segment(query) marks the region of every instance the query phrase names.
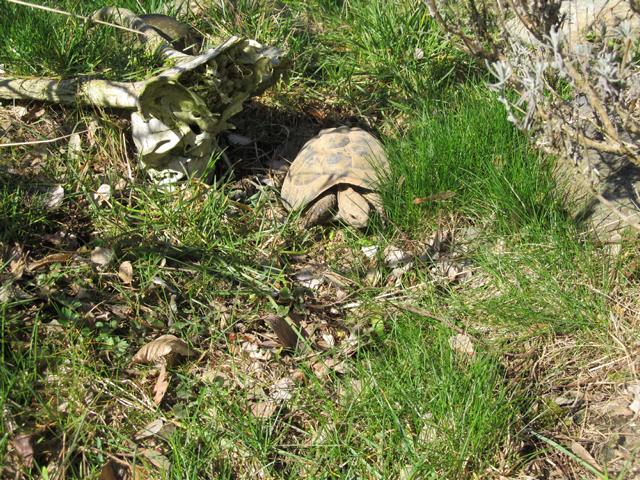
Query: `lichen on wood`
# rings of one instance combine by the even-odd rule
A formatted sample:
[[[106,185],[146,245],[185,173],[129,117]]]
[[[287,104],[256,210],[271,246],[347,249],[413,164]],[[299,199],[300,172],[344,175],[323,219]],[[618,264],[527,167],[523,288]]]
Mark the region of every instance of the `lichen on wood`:
[[[0,77],[0,99],[36,100],[62,104],[85,105],[130,110],[134,127],[134,139],[143,168],[153,167],[155,180],[172,182],[187,175],[202,173],[216,149],[215,135],[231,127],[229,119],[242,110],[243,103],[252,96],[262,92],[277,80],[283,65],[281,61],[282,52],[278,48],[264,46],[254,40],[233,36],[216,46],[194,56],[175,50],[160,34],[129,10],[115,7],[106,7],[94,13],[92,18],[110,22],[139,31],[147,52],[160,55],[168,66],[158,74],[147,79],[134,82],[120,82],[82,76],[68,79]]]

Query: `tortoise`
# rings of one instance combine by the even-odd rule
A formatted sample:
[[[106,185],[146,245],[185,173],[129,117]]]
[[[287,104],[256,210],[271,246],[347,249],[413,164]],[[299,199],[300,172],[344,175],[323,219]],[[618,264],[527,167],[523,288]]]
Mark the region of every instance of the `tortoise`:
[[[359,128],[341,126],[322,130],[305,144],[292,163],[282,186],[281,197],[286,208],[290,210],[303,209],[302,217],[304,226],[320,224],[335,220],[340,220],[355,228],[362,228],[366,226],[372,208],[382,214],[382,203],[376,189],[380,174],[384,174],[388,169],[388,161],[381,143],[370,134]]]

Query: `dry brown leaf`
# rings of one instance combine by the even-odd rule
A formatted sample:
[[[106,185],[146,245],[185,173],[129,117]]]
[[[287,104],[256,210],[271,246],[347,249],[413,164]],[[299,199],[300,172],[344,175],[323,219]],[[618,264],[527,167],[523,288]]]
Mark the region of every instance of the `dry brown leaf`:
[[[334,347],[335,347],[336,343],[335,339],[333,335],[328,333],[326,334],[322,333],[324,334],[321,335],[322,339],[318,341],[318,344],[321,348],[326,349],[330,349]]]
[[[283,377],[271,386],[270,392],[270,396],[273,400],[282,401],[286,401],[292,398],[293,394],[292,392],[295,387],[295,383],[293,379],[289,377]]]
[[[186,356],[194,356],[199,353],[192,349],[184,341],[173,335],[163,335],[141,347],[132,360],[135,363],[141,363],[154,364],[159,362],[169,355]]]
[[[82,151],[82,140],[79,133],[76,132],[70,135],[68,142],[67,149],[68,158],[74,161],[81,157]]]
[[[48,265],[55,263],[64,263],[68,261],[73,258],[74,254],[69,252],[62,252],[48,255],[43,258],[29,263],[27,268],[29,271],[33,271]]]
[[[410,253],[396,247],[389,245],[384,251],[384,262],[387,267],[392,268],[400,267],[406,265],[412,261],[413,257]]]
[[[271,327],[284,347],[290,350],[295,350],[298,344],[298,336],[296,332],[288,322],[284,318],[274,315],[270,315],[265,318],[265,322]]]
[[[171,464],[167,457],[162,454],[156,450],[150,449],[140,449],[139,454],[146,458],[153,465],[160,470],[164,472],[168,472],[171,467]]]
[[[145,427],[135,434],[134,439],[137,441],[143,440],[143,439],[157,435],[161,430],[165,424],[165,421],[161,418],[159,418],[146,425]]]
[[[127,305],[113,304],[115,305],[109,305],[109,310],[116,316],[120,318],[126,318],[131,315],[133,311],[131,307]]]
[[[45,201],[45,207],[50,210],[54,210],[58,208],[62,204],[64,197],[65,192],[63,187],[61,185],[57,185],[57,186],[50,190],[47,194]]]
[[[344,289],[349,287],[350,285],[354,285],[354,282],[348,278],[341,275],[335,272],[327,271],[322,274],[326,280],[335,287]]]
[[[165,395],[169,385],[169,376],[164,362],[160,367],[159,374],[153,389],[154,395],[153,401],[156,405],[160,404]]]
[[[475,351],[474,346],[472,340],[468,335],[464,334],[458,334],[449,338],[449,343],[451,348],[458,353],[465,354],[469,356],[475,356]]]
[[[27,467],[31,467],[33,463],[34,453],[31,434],[22,434],[15,437],[11,443],[16,452],[20,458],[23,465]]]
[[[9,265],[9,270],[13,277],[17,279],[21,278],[26,267],[26,256],[23,252],[21,247],[17,246],[13,250],[11,258]]]
[[[125,261],[121,263],[119,268],[118,275],[122,282],[126,284],[131,284],[133,280],[133,268],[131,262]]]
[[[312,290],[316,290],[324,283],[324,278],[321,273],[315,272],[310,269],[303,269],[294,275],[294,277],[299,283],[302,287],[307,288]]]
[[[78,248],[78,241],[77,236],[73,233],[61,230],[54,233],[49,234],[45,234],[41,237],[43,241],[55,247],[60,250],[70,250]]]
[[[274,401],[265,401],[261,402],[258,402],[252,405],[252,414],[257,418],[269,418],[275,413],[278,408],[278,403]]]
[[[91,261],[96,264],[101,266],[105,266],[111,261],[114,255],[114,251],[108,248],[99,247],[95,247],[91,253]]]
[[[580,444],[574,441],[570,446],[572,452],[588,464],[599,471],[601,472],[605,471],[603,469],[597,462],[589,452]]]
[[[176,425],[161,418],[150,423],[137,433],[134,438],[136,441],[140,441],[150,437],[155,437],[159,438],[166,439],[176,430]]]
[[[452,282],[456,280],[461,273],[461,269],[457,267],[459,266],[453,265],[449,265],[446,269],[446,274],[449,281]]]
[[[366,246],[361,248],[362,253],[369,259],[373,259],[378,253],[379,247],[374,245],[375,246]]]
[[[46,112],[44,108],[40,108],[36,105],[31,109],[25,117],[24,120],[26,122],[30,122],[37,119],[41,118]]]
[[[101,184],[94,194],[92,194],[92,198],[96,203],[99,206],[110,201],[111,195],[111,186],[107,184]]]
[[[99,480],[145,480],[155,478],[158,476],[152,476],[146,469],[139,465],[132,466],[127,462],[119,460],[111,459],[104,466],[100,473]],[[141,450],[140,452],[143,456],[148,457]]]
[[[332,357],[327,358],[318,360],[311,365],[311,369],[318,379],[322,379],[326,377],[331,371],[342,374],[346,370],[344,362]]]
[[[14,114],[16,119],[20,120],[28,114],[28,111],[26,107],[22,106],[14,106],[12,107],[6,107],[9,113],[13,113]]]
[[[100,128],[98,121],[94,117],[86,123],[86,127],[87,133],[86,137],[88,145],[91,147],[95,145],[97,140],[96,137],[97,132]]]

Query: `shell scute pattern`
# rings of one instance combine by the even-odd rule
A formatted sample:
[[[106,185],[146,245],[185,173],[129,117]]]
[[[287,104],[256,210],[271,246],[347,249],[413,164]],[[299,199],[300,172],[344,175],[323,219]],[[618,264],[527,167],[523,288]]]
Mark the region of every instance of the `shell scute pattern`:
[[[325,156],[324,161],[329,165],[340,165],[344,168],[349,168],[351,165],[351,158],[342,152],[332,152]]]
[[[328,138],[323,146],[323,147],[328,148],[341,148],[346,147],[350,142],[351,144],[351,139],[347,136],[339,136],[333,135]]]
[[[380,142],[368,133],[358,128],[339,127],[323,130],[306,143],[292,164],[282,187],[282,198],[288,208],[302,208],[315,200],[325,192],[338,184],[347,184],[367,190],[375,189],[376,173],[388,167],[386,156]]]

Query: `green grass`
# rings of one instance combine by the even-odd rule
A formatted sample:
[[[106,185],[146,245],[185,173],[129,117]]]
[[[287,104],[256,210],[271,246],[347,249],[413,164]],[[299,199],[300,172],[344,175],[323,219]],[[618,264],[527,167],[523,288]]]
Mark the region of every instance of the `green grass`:
[[[276,417],[266,421],[256,420],[247,415],[243,400],[225,395],[215,386],[201,389],[185,420],[188,427],[172,440],[174,458],[179,466],[173,474],[174,478],[193,478],[218,475],[230,452],[224,448],[242,452],[277,478],[395,478],[403,471],[411,474],[410,478],[459,478],[472,471],[486,467],[496,446],[504,441],[509,430],[518,419],[503,377],[494,359],[484,356],[471,360],[459,357],[448,346],[449,333],[443,328],[427,324],[420,318],[400,316],[391,320],[391,329],[375,350],[359,355],[352,373],[342,379],[333,379],[340,397],[338,401],[326,391],[327,380],[322,381],[309,374],[307,390],[294,400],[290,409],[303,412],[313,426],[301,437],[295,433],[291,410],[281,410]],[[199,444],[211,445],[209,455],[220,460],[205,466],[192,448]],[[292,442],[288,437],[299,437]]]
[[[612,289],[611,266],[590,243],[576,243],[579,227],[569,213],[571,206],[565,205],[552,173],[553,162],[534,151],[523,136],[507,121],[498,102],[476,87],[465,87],[454,92],[445,100],[426,104],[410,128],[399,139],[386,142],[392,161],[392,170],[385,193],[386,208],[394,224],[406,230],[422,230],[436,218],[452,215],[465,219],[481,231],[482,243],[475,244],[471,257],[492,279],[492,285],[501,292],[479,301],[474,299],[470,311],[490,321],[520,325],[542,324],[557,332],[583,328],[606,328],[609,304],[603,296],[593,296],[593,286],[605,291]],[[426,198],[440,192],[454,192],[451,198],[415,204],[414,199]],[[496,248],[498,241],[506,245],[504,253]]]
[[[568,224],[569,219],[560,200],[551,171],[549,160],[541,157],[531,149],[525,137],[516,132],[504,116],[500,104],[477,87],[464,87],[451,92],[444,100],[424,103],[407,130],[399,139],[388,142],[388,149],[392,158],[392,171],[385,196],[393,221],[406,228],[420,224],[420,219],[439,210],[454,211],[470,218],[482,218],[495,217],[491,227],[504,232],[512,232],[524,228],[560,229]],[[432,201],[415,205],[414,200],[431,196],[441,192],[454,192],[454,196],[446,201]]]
[[[155,68],[154,59],[144,53],[142,48],[135,46],[132,39],[110,27],[96,27],[77,18],[60,15],[4,2],[0,7],[0,61],[11,74],[29,76],[69,76],[81,74],[99,75],[105,78],[123,80],[143,77]],[[40,4],[80,15],[89,16],[98,9],[105,6],[104,2],[92,0],[80,2],[74,0],[37,2]],[[149,0],[142,3],[148,12],[158,11],[165,2],[158,0]],[[117,6],[139,11],[141,2],[123,1]]]
[[[543,240],[539,232],[533,239],[512,245],[508,255],[499,255],[481,248],[478,253],[478,262],[492,277],[499,292],[489,298],[480,301],[473,307],[488,321],[495,320],[525,327],[534,325],[558,333],[571,333],[577,329],[605,331],[609,320],[610,305],[606,297],[594,294],[594,290],[607,292],[615,289],[616,281],[611,276],[612,266],[607,259],[599,256],[591,246],[577,247],[573,239],[560,236],[548,236]]]
[[[9,445],[16,432],[33,433],[37,455],[30,476],[42,479],[63,468],[69,478],[97,478],[110,455],[141,465],[159,478],[481,478],[491,472],[512,472],[527,461],[517,449],[533,440],[526,432],[544,412],[533,411],[538,387],[523,372],[510,372],[505,358],[540,338],[571,333],[586,343],[606,336],[612,306],[608,297],[625,285],[597,245],[582,239],[552,175],[552,161],[536,153],[505,119],[503,108],[485,88],[475,67],[445,39],[416,2],[383,0],[332,2],[247,0],[215,3],[199,17],[184,17],[215,38],[235,33],[287,48],[292,62],[290,73],[268,96],[258,111],[284,131],[310,136],[322,126],[302,113],[319,106],[334,119],[369,125],[382,136],[392,165],[383,192],[388,219],[363,232],[340,229],[299,231],[291,217],[280,222],[277,196],[266,187],[238,204],[227,195],[238,186],[227,179],[208,187],[195,180],[173,194],[157,191],[137,172],[129,179],[130,158],[121,142],[123,127],[104,113],[95,141],[74,158],[52,144],[39,177],[22,168],[0,176],[0,229],[0,354],[0,409],[11,422],[0,423],[0,456],[15,464]],[[76,21],[6,4],[0,5],[0,45],[0,61],[8,72],[26,75],[97,73],[112,78],[139,78],[155,67],[107,29],[89,28]],[[464,249],[453,248],[455,255],[472,263],[477,284],[449,283],[430,273],[436,258],[419,262],[397,285],[380,266],[381,283],[373,284],[364,278],[371,266],[359,249],[366,245],[419,246],[437,231],[454,230],[456,241],[467,242],[458,232],[472,227],[479,233]],[[319,355],[327,362],[340,361],[343,368],[319,374],[317,359],[272,348],[270,360],[255,360],[241,346],[268,340],[267,314],[305,313],[311,326],[331,332],[338,345]],[[132,355],[147,341],[167,332],[181,337],[204,356],[171,367],[169,393],[158,407],[151,402],[155,369],[131,364]],[[296,283],[294,273],[308,264],[323,265],[351,281],[343,290],[362,306],[338,311],[304,309],[314,298]],[[83,258],[13,275],[7,254],[16,242],[35,259],[70,249]],[[279,377],[296,377],[296,389],[269,419],[251,414],[254,403],[265,400]],[[178,426],[166,440],[133,440],[142,427],[162,416]],[[237,155],[251,162],[276,154],[289,137],[262,141],[254,150]],[[28,146],[2,150],[0,169],[27,164],[33,153]],[[473,358],[452,350],[449,339],[461,328],[471,333],[476,352]],[[44,207],[45,191],[57,182],[65,187],[65,201],[55,212]],[[399,298],[435,314],[439,321],[402,312],[385,302]],[[48,4],[85,15],[106,3],[63,1]],[[93,247],[113,248],[114,260],[103,268],[88,262]],[[172,463],[169,472],[153,467],[141,449],[158,449]],[[120,185],[106,205],[98,205],[91,197],[100,184]],[[76,235],[74,248],[42,239],[61,231]],[[131,261],[135,280],[129,286],[118,279],[119,265]],[[239,116],[240,123],[271,132],[265,119]],[[86,112],[65,110],[66,125],[85,122]],[[351,332],[360,340],[350,356],[341,350]],[[413,200],[451,191],[454,197],[417,204]],[[146,11],[159,11],[163,2],[143,2]],[[335,289],[315,303],[334,303]],[[140,12],[137,1],[118,4]]]
[[[9,243],[32,235],[39,236],[41,233],[42,227],[47,225],[47,217],[44,205],[45,200],[43,195],[38,196],[32,195],[20,186],[8,186],[6,180],[0,183],[0,218],[2,218],[5,227],[0,234],[2,243]]]

